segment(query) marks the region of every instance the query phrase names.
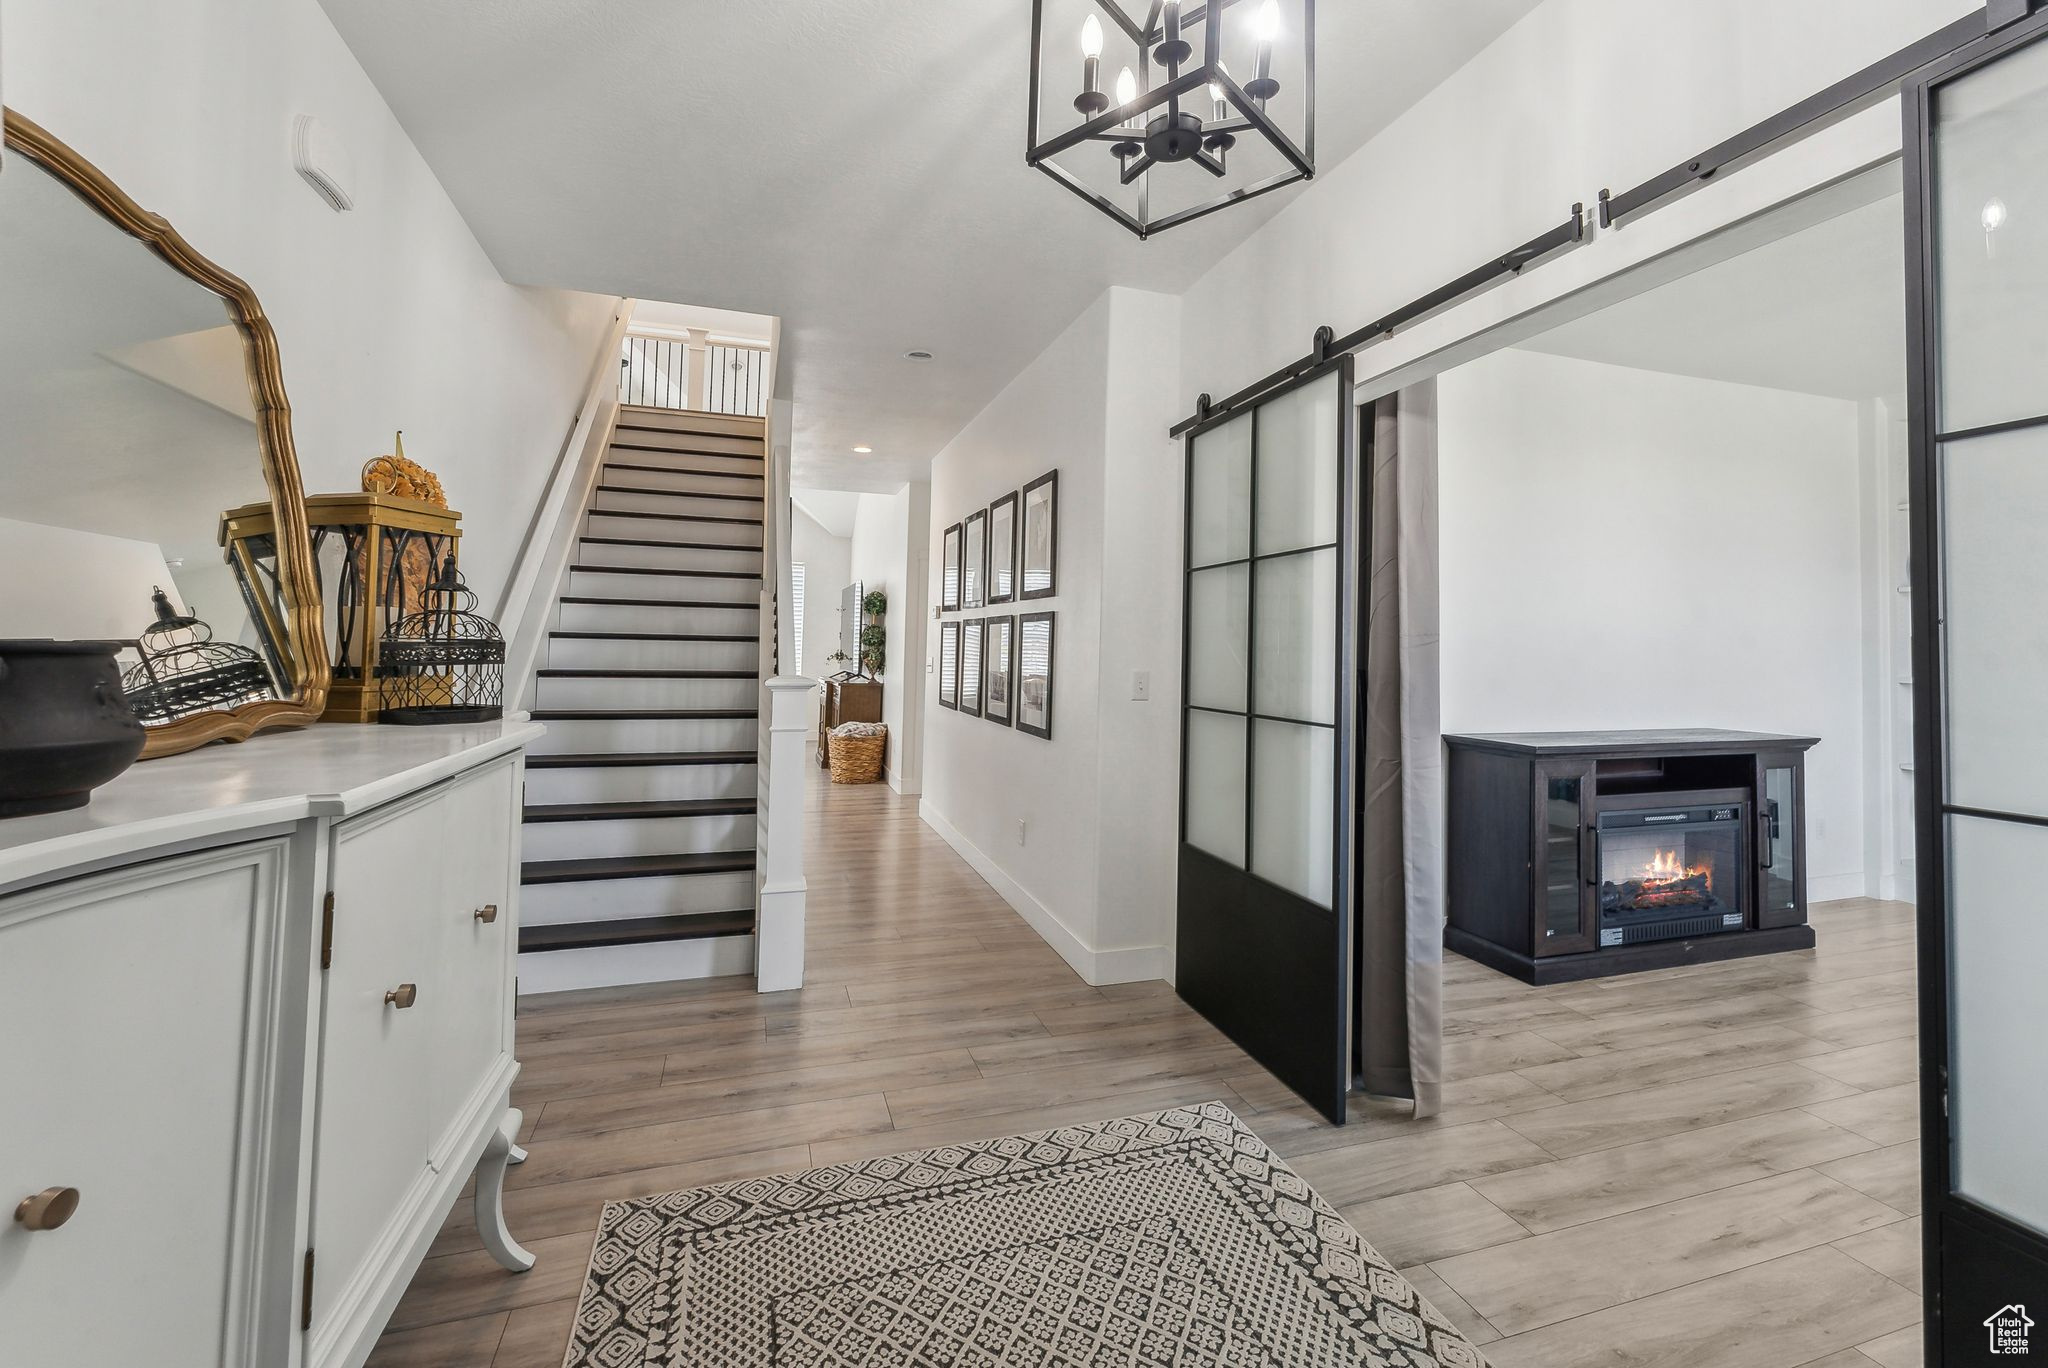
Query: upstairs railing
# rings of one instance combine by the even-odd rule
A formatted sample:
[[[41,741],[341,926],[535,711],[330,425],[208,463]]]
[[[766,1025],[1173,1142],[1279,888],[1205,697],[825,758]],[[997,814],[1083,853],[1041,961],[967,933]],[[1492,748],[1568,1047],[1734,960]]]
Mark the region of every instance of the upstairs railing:
[[[768,344],[731,339],[712,341],[706,330],[691,330],[685,337],[629,332],[622,342],[619,397],[620,403],[739,416],[766,417],[769,400]]]

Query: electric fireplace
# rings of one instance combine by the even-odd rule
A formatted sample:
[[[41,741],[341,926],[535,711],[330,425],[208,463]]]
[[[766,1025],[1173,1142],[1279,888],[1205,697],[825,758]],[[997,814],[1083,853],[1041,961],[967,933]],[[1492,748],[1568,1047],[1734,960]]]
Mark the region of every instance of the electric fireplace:
[[[1599,901],[1599,945],[1604,948],[1743,930],[1747,923],[1745,845],[1750,826],[1747,792],[1740,791],[1659,794],[1601,801],[1594,830]]]
[[[1644,731],[1449,735],[1447,743],[1447,948],[1536,985],[1737,957],[1811,948],[1816,941],[1806,916],[1804,760],[1814,738],[1702,728]]]

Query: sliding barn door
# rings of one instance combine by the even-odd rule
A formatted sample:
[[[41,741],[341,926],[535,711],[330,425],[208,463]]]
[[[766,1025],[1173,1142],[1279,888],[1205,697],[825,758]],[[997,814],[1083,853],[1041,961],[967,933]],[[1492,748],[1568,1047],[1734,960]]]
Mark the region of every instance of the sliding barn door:
[[[2048,869],[2048,26],[2039,18],[2020,22],[1908,83],[1906,147],[1914,521],[1913,580],[1922,1051],[1922,1146],[1928,1364],[1948,1367],[2048,1360]]]
[[[1350,1066],[1352,783],[1356,722],[1355,601],[1360,527],[1348,356],[1239,411],[1196,428],[1187,436],[1182,793],[1178,897],[1177,988],[1182,997],[1333,1121],[1343,1121]]]

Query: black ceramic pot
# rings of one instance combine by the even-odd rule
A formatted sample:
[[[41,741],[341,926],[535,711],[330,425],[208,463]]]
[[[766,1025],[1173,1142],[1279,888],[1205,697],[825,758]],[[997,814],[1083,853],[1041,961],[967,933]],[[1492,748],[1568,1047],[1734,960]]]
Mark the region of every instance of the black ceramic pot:
[[[126,702],[116,658],[124,643],[112,642],[0,639],[0,819],[84,807],[92,790],[119,775],[136,761],[145,743],[145,730]]]

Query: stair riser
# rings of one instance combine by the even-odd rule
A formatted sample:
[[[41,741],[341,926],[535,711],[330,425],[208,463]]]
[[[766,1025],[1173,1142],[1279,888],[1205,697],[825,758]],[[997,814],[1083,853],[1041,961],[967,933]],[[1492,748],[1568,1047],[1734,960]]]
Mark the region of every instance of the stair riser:
[[[720,571],[743,575],[761,575],[764,552],[758,548],[742,547],[709,550],[691,546],[618,545],[585,539],[580,546],[579,559],[586,563],[661,568]]]
[[[726,670],[755,670],[761,656],[758,642],[631,641],[552,638],[548,648],[548,666],[555,668],[589,669],[594,668]]]
[[[613,459],[624,464],[607,466],[601,483],[622,486],[663,489],[689,493],[723,493],[760,497],[763,492],[763,483],[759,478],[749,479],[713,471],[692,469],[674,469],[653,470],[645,467],[659,463],[659,459],[643,462],[634,459],[638,453],[617,452]]]
[[[758,633],[759,608],[752,602],[744,606],[729,608],[689,608],[655,607],[642,604],[585,604],[565,603],[560,606],[559,630],[569,631],[619,631],[730,635]]]
[[[758,798],[758,779],[755,765],[679,765],[671,766],[612,766],[565,769],[532,768],[528,770],[526,802],[533,805],[567,803],[666,801]]]
[[[575,883],[528,885],[521,888],[520,914],[523,925],[536,926],[725,911],[754,905],[754,874],[749,871],[729,873],[604,880]]]
[[[607,510],[632,511],[692,517],[759,519],[763,504],[757,490],[754,497],[732,500],[694,497],[684,494],[626,492],[621,490],[599,488],[594,494],[591,507],[595,511]]]
[[[522,828],[523,858],[529,861],[579,859],[737,851],[752,853],[756,838],[756,816],[745,814],[669,818],[525,823]]]
[[[755,952],[752,934],[656,943],[519,954],[516,968],[523,993],[548,993],[634,984],[753,974]]]
[[[537,680],[537,706],[542,709],[656,709],[689,710],[751,708],[758,706],[758,684],[749,679],[604,678],[544,677]]]
[[[586,536],[669,542],[698,542],[760,550],[763,545],[760,523],[687,522],[608,515],[594,509],[586,518],[583,531]],[[715,516],[755,516],[759,505],[737,505],[738,513],[728,509]]]
[[[636,434],[617,439],[607,450],[607,461],[644,466],[655,466],[677,471],[700,471],[713,474],[765,475],[765,463],[758,451],[749,454],[693,449],[676,444],[658,436],[644,441],[645,434]]]
[[[622,415],[612,440],[637,445],[670,445],[758,456],[762,454],[763,440],[758,422],[751,430],[731,426],[684,419],[677,421],[658,414]]]
[[[595,570],[571,571],[569,578],[569,596],[605,598],[684,598],[701,602],[731,603],[758,609],[762,585],[761,579],[745,578],[622,574]]]
[[[546,734],[531,747],[532,754],[581,754],[690,753],[755,751],[758,743],[757,723],[752,720],[612,719],[603,720],[570,719],[546,721]]]

